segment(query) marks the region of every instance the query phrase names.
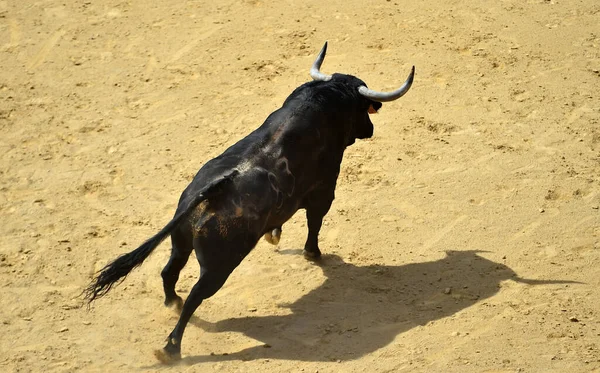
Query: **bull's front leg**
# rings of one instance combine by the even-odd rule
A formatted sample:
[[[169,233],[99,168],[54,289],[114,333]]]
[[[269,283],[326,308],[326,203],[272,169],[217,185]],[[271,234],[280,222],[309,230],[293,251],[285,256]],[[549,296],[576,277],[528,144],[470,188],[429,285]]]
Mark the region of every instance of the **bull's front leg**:
[[[308,196],[305,203],[308,229],[308,236],[304,248],[304,256],[310,260],[317,260],[321,255],[318,243],[318,236],[322,226],[323,218],[329,210],[334,199],[334,187],[329,190],[321,190],[315,191]]]

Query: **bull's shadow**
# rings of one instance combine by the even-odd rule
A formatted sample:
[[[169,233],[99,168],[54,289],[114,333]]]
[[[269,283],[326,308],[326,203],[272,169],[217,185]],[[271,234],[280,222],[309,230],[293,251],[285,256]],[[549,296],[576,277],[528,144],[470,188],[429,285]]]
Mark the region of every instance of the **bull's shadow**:
[[[506,265],[483,258],[473,251],[450,251],[445,258],[435,261],[394,266],[357,266],[344,262],[339,256],[327,255],[322,258],[320,265],[326,278],[324,283],[288,306],[293,313],[287,315],[257,316],[228,319],[212,324],[203,321],[194,323],[209,332],[233,331],[242,333],[265,344],[222,355],[190,356],[184,359],[184,363],[192,364],[209,361],[238,360],[249,360],[262,358],[311,361],[352,360],[388,345],[397,335],[417,326],[449,316],[497,293],[500,282],[509,279],[531,283],[565,283],[561,281],[523,281]]]

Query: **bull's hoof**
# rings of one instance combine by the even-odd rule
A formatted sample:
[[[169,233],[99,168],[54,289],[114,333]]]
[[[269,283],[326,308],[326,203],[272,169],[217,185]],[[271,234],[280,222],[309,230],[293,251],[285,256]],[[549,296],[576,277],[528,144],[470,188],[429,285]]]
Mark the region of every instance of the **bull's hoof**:
[[[164,305],[171,308],[175,310],[176,312],[181,313],[183,306],[184,303],[182,298],[178,296],[177,297],[169,300],[165,300]]]
[[[265,240],[271,244],[276,246],[279,242],[281,237],[281,229],[277,228],[276,228],[271,231],[272,232],[267,232],[264,236]]]
[[[179,352],[175,353],[170,353],[164,349],[159,349],[161,350],[156,350],[155,349],[154,354],[157,359],[164,364],[173,364],[181,360],[181,355]]]
[[[313,252],[315,251],[310,251],[304,250],[303,253],[305,259],[312,261],[316,261],[320,259],[321,255],[321,252],[319,251]]]

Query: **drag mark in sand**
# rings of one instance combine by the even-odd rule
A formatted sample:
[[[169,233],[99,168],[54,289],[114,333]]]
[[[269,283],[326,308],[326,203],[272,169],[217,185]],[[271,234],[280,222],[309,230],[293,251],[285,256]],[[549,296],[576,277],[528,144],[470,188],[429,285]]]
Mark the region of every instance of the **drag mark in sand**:
[[[193,49],[194,49],[199,42],[207,38],[213,34],[222,27],[214,27],[203,33],[198,37],[194,39],[190,42],[178,50],[171,58],[168,63],[169,64],[173,63],[178,60]]]
[[[10,19],[8,23],[9,23],[10,37],[10,47],[15,47],[19,45],[21,38],[21,33],[20,28],[16,20],[14,19]]]
[[[41,49],[29,64],[28,69],[34,69],[41,65],[45,60],[48,55],[61,38],[66,32],[65,30],[59,29],[51,35],[51,36],[44,44]]]
[[[427,240],[423,245],[423,249],[428,249],[437,243],[454,229],[457,224],[458,224],[467,218],[467,215],[462,215],[457,218],[448,224],[434,235],[431,239]]]

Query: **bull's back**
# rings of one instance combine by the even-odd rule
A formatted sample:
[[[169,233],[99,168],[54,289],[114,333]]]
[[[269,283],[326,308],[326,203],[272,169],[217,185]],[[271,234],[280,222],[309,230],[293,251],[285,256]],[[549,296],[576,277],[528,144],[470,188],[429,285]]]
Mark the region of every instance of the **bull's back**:
[[[223,196],[223,209],[218,212],[224,216],[234,216],[242,211],[243,218],[255,223],[250,225],[269,229],[283,224],[297,211],[304,196],[316,184],[319,156],[323,150],[319,143],[319,132],[310,128],[317,120],[297,110],[291,110],[284,104],[282,108],[271,114],[260,127],[230,147],[217,157],[207,162],[199,171],[181,196],[179,209],[182,202],[198,193],[208,184],[234,170],[238,171],[232,186]]]

